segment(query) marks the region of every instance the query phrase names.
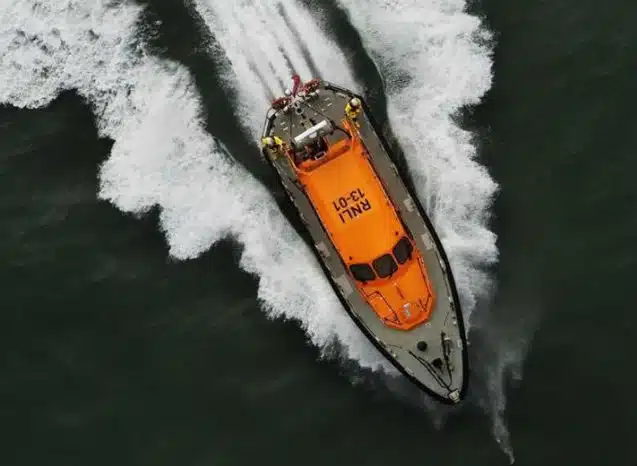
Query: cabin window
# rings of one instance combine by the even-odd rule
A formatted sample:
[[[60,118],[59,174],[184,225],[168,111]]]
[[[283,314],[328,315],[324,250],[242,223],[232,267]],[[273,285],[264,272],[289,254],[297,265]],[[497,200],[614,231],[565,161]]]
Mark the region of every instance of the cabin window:
[[[376,279],[374,272],[368,264],[362,263],[360,264],[353,264],[349,266],[350,271],[355,279],[362,282],[370,281]]]
[[[380,278],[385,278],[391,276],[398,268],[398,267],[392,256],[389,254],[385,254],[375,259],[372,264],[374,269]]]
[[[411,258],[413,247],[407,237],[402,237],[393,248],[393,254],[399,264],[403,264]]]

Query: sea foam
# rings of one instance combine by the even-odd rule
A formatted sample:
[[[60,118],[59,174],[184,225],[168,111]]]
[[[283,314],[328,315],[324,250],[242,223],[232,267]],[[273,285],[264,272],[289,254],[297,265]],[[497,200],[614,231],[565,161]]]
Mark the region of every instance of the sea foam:
[[[72,89],[88,102],[93,110],[100,135],[114,140],[110,156],[100,168],[100,198],[108,200],[123,211],[141,214],[156,206],[160,208],[160,222],[170,247],[170,254],[178,259],[195,258],[222,238],[231,237],[243,245],[240,267],[259,276],[258,296],[267,315],[298,320],[312,343],[322,351],[330,350],[338,340],[344,357],[356,361],[361,367],[393,369],[359,331],[344,312],[311,252],[282,215],[270,195],[254,178],[231,159],[222,145],[204,130],[200,100],[189,72],[181,65],[154,57],[146,52],[139,30],[141,8],[132,4],[61,2],[13,0],[0,18],[0,103],[29,108],[44,107],[62,91]],[[256,109],[266,100],[246,75],[242,81],[248,107]],[[298,55],[290,54],[300,72],[304,72]],[[306,14],[306,29],[315,28]]]

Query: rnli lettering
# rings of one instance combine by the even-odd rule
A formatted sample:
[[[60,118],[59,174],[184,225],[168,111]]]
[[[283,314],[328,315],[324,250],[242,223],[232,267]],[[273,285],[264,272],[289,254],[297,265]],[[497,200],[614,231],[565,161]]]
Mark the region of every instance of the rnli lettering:
[[[371,210],[371,205],[369,200],[365,198],[364,192],[360,188],[351,191],[345,196],[337,197],[332,203],[335,210],[337,212],[342,223],[345,223],[349,220],[353,219],[367,211]]]

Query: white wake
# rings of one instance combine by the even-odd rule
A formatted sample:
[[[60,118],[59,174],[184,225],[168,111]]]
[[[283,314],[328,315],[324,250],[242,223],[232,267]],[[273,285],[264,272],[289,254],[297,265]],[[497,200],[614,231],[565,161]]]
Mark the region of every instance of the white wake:
[[[344,55],[321,30],[316,21],[305,8],[299,6],[295,0],[247,0],[236,2],[221,0],[187,0],[212,33],[221,46],[223,56],[229,60],[231,66],[225,70],[226,84],[238,92],[237,112],[245,126],[257,137],[263,125],[265,111],[274,97],[282,96],[286,87],[291,85],[291,76],[297,72],[304,81],[314,77],[314,66],[318,66],[324,78],[353,88],[357,88]],[[215,55],[220,51],[212,50]]]
[[[123,211],[142,213],[157,205],[161,210],[160,221],[170,247],[170,254],[179,259],[194,258],[224,237],[233,237],[244,246],[240,267],[259,276],[258,296],[268,315],[297,319],[313,344],[326,351],[336,339],[341,342],[348,358],[358,361],[361,366],[375,368],[389,365],[343,312],[313,255],[279,211],[269,193],[246,172],[227,158],[224,149],[204,130],[199,99],[188,71],[175,63],[158,59],[146,53],[137,31],[141,8],[128,3],[119,5],[97,2],[91,6],[70,0],[62,2],[14,0],[0,15],[0,103],[29,108],[43,107],[65,89],[75,89],[93,108],[100,135],[114,140],[112,152],[100,170],[100,197],[110,201]],[[244,100],[254,107],[260,105],[257,89],[248,84],[245,90],[255,100]]]

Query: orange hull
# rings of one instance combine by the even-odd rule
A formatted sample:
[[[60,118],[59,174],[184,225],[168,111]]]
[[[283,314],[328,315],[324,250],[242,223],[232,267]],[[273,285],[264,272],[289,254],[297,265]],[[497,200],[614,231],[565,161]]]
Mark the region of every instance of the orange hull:
[[[283,97],[275,100],[267,114],[262,139],[264,157],[275,171],[311,237],[319,262],[345,309],[355,323],[383,355],[413,383],[445,403],[457,403],[465,394],[468,378],[468,362],[463,322],[456,288],[446,255],[429,219],[401,178],[389,155],[389,149],[364,102],[350,91],[320,80],[312,80],[302,84],[296,76],[294,88]]]
[[[402,330],[409,330],[427,320],[433,309],[435,298],[421,255],[415,248],[381,182],[369,160],[368,155],[358,136],[355,126],[346,119],[340,123],[352,135],[351,139],[345,138],[327,147],[326,153],[319,160],[308,160],[298,163],[292,161],[304,190],[312,202],[324,226],[343,261],[356,281],[358,289],[382,321],[388,326]],[[400,240],[409,244],[410,257],[401,262],[392,251]],[[351,271],[366,266],[370,280],[363,280]],[[373,262],[383,257],[387,265],[384,269]]]

